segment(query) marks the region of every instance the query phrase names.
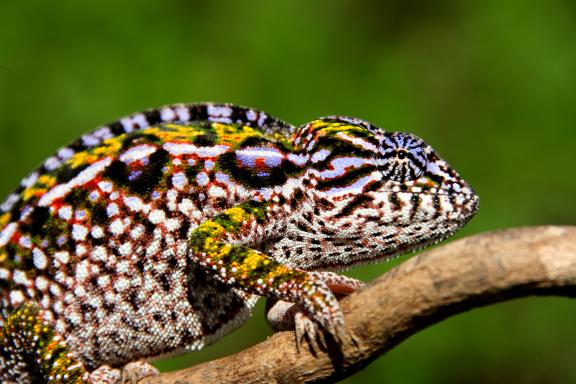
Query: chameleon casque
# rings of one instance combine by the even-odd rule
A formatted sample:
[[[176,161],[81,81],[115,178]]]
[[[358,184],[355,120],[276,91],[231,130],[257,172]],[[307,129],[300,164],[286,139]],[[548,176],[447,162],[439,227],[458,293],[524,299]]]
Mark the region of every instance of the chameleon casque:
[[[362,286],[359,281],[334,273],[354,265],[386,259],[441,241],[465,224],[478,209],[478,197],[470,186],[422,140],[408,133],[388,132],[360,119],[336,116],[318,119],[297,128],[259,111],[226,104],[177,104],[139,113],[93,131],[60,150],[26,178],[0,207],[0,378],[2,382],[115,383],[139,379],[155,371],[145,360],[202,348],[236,328],[246,320],[259,295],[272,299],[267,318],[275,329],[295,328],[298,341],[318,337],[317,331],[327,332],[338,342],[343,337],[343,317],[335,294],[347,294]]]

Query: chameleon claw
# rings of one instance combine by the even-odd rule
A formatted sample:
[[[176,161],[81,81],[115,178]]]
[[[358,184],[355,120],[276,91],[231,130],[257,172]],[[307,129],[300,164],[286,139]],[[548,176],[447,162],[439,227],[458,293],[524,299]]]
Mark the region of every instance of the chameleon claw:
[[[322,332],[318,332],[318,324],[313,321],[305,314],[301,312],[297,312],[294,319],[295,324],[295,330],[297,349],[298,354],[302,353],[301,352],[302,345],[302,341],[305,337],[308,340],[312,353],[316,354],[315,353],[320,350],[318,343],[319,340],[321,345],[325,348],[325,341],[321,338]]]

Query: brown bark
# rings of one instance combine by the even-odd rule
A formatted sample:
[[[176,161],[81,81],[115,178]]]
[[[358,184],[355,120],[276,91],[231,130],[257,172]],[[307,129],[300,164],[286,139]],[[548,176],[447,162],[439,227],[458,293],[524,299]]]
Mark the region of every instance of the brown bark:
[[[315,356],[306,349],[297,354],[293,333],[289,332],[277,333],[265,341],[237,354],[175,372],[165,373],[158,377],[146,379],[141,383],[267,383],[334,382],[351,375],[416,332],[448,317],[473,308],[514,298],[532,295],[553,295],[576,296],[576,227],[545,226],[503,230],[468,237],[419,254],[384,274],[366,287],[341,301],[346,321],[347,339],[340,349],[331,344],[328,353],[320,352]]]

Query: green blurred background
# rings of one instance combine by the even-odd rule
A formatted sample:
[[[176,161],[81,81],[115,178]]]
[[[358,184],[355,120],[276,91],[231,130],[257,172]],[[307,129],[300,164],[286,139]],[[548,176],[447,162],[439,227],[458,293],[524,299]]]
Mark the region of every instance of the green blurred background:
[[[326,114],[344,114],[363,118],[388,129],[414,132],[431,144],[480,192],[481,211],[459,236],[506,227],[547,224],[575,224],[576,164],[576,1],[493,0],[479,1],[452,0],[368,1],[349,0],[199,1],[26,1],[0,0],[0,7],[0,194],[7,195],[22,177],[57,148],[98,125],[136,111],[175,102],[212,101],[231,102],[260,108],[297,125]],[[576,327],[576,302],[560,298],[533,298],[506,303],[456,316],[416,335],[345,382],[443,383],[576,382]],[[157,363],[162,370],[177,369],[241,350],[271,334],[263,319],[262,304],[245,327],[203,351]],[[374,279],[394,263],[363,267],[349,273],[366,280]]]

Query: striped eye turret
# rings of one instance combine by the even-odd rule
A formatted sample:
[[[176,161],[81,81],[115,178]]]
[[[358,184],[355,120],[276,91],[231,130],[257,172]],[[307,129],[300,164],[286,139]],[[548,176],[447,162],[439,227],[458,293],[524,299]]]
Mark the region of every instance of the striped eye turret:
[[[427,163],[427,157],[425,151],[426,144],[419,138],[410,134],[396,132],[384,134],[377,160],[377,164],[385,179],[393,180],[400,182],[408,180],[413,180],[421,176],[426,169]]]

